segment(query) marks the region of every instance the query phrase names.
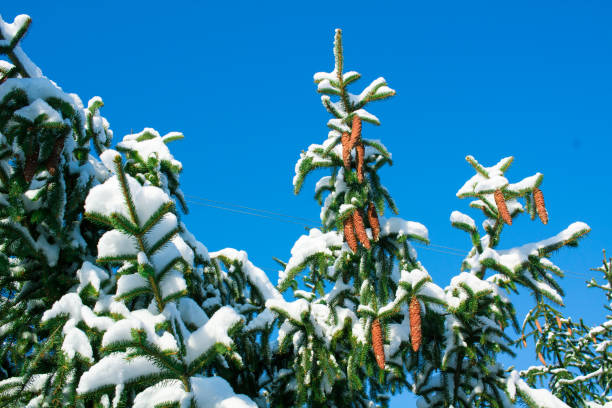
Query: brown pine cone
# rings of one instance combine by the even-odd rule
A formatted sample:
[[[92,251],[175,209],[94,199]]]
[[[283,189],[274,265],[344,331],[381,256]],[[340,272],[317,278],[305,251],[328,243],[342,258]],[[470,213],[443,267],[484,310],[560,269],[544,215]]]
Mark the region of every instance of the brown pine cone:
[[[46,167],[50,174],[54,176],[57,170],[57,166],[59,162],[60,156],[63,149],[65,138],[61,137],[55,141],[54,146],[50,155],[46,162]]]
[[[559,317],[557,316],[555,316],[557,324],[559,329],[562,329],[562,323]]]
[[[357,241],[354,230],[354,224],[352,214],[344,220],[344,236],[345,240],[350,248],[354,253],[357,251]]]
[[[512,225],[512,219],[506,205],[506,203],[502,192],[499,189],[494,192],[494,197],[498,210],[499,214],[506,224]]]
[[[342,157],[344,166],[347,170],[351,168],[351,151],[352,147],[350,141],[350,137],[348,133],[344,132],[342,135],[341,139],[342,147]]]
[[[528,347],[527,346],[526,340],[524,334],[522,337],[522,342],[524,347]]]
[[[362,245],[367,249],[371,249],[370,241],[367,235],[362,217],[359,209],[353,210],[352,216],[356,235]]]
[[[385,367],[385,358],[383,340],[382,329],[379,320],[375,319],[372,323],[371,329],[371,333],[373,350],[376,360],[377,364],[382,371]]]
[[[421,311],[419,302],[415,295],[413,296],[410,302],[409,308],[411,339],[412,348],[414,352],[418,351],[421,345],[422,340],[421,319]]]
[[[547,364],[542,355],[539,351],[537,354],[538,358],[543,365],[546,366]]]
[[[568,335],[570,335],[571,337],[572,333],[572,328],[570,327],[568,327]]]
[[[546,209],[542,191],[538,188],[533,189],[533,196],[536,208],[536,211],[540,219],[543,224],[547,224],[548,220],[548,214]]]
[[[365,150],[363,145],[361,142],[356,146],[357,160],[357,175],[359,183],[363,183],[364,179],[364,158]]]
[[[380,225],[378,217],[376,208],[372,202],[370,202],[368,208],[367,214],[370,227],[372,231],[373,240],[377,241],[380,233]]]
[[[535,320],[535,324],[540,334],[541,332],[542,334],[542,329],[540,324],[538,320]]]
[[[24,178],[27,183],[30,183],[36,171],[38,164],[39,148],[38,143],[34,145],[32,153],[30,155],[26,156],[25,161],[23,173]]]
[[[356,146],[360,142],[361,138],[362,124],[361,119],[359,116],[355,115],[354,114],[352,122],[351,135],[350,142],[351,140],[351,149]]]

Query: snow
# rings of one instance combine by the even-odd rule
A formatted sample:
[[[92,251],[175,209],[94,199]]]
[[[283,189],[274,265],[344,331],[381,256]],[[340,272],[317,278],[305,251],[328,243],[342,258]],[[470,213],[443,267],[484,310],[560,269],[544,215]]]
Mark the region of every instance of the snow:
[[[167,380],[160,384],[156,384],[145,389],[136,396],[134,400],[133,408],[148,408],[153,407],[165,402],[178,402],[181,408],[188,408],[192,395],[191,393],[186,392],[182,383],[180,380]]]
[[[131,219],[121,188],[117,175],[115,175],[102,184],[94,187],[90,191],[85,202],[85,211],[89,213],[98,213],[110,217],[111,214],[117,213]],[[141,186],[137,180],[126,174],[127,183],[133,201],[135,205],[141,228],[151,216],[163,205],[171,201],[168,195],[160,188],[153,186]]]
[[[80,321],[84,321],[87,326],[103,331],[109,328],[114,323],[111,318],[103,316],[96,316],[87,306],[83,305],[79,296],[75,293],[70,293],[63,296],[60,300],[56,301],[50,310],[45,311],[42,318],[42,323],[65,313],[70,316],[63,328],[64,339],[62,345],[62,350],[67,354],[69,358],[73,358],[77,352],[84,357],[91,360],[93,356],[92,349],[86,334],[76,326]]]
[[[491,192],[508,184],[507,180],[503,177],[503,173],[513,159],[512,157],[508,157],[501,159],[496,165],[489,167],[481,167],[482,171],[486,173],[487,177],[478,172],[467,181],[456,193],[457,197],[461,198],[471,196],[476,196],[485,192]],[[466,160],[476,163],[480,166],[472,156],[467,156]],[[481,183],[483,187],[479,187]]]
[[[231,248],[226,248],[219,251],[211,253],[210,255],[213,259],[221,256],[227,258],[231,261],[235,261],[239,262],[247,278],[251,285],[255,286],[264,299],[274,299],[283,300],[282,296],[270,281],[265,272],[248,260],[248,255],[245,251],[241,251]]]
[[[187,290],[187,285],[182,273],[174,269],[166,273],[163,278],[159,284],[160,289],[162,298],[166,298],[170,296]]]
[[[178,346],[176,340],[169,332],[164,332],[161,336],[156,333],[156,326],[164,322],[167,318],[162,314],[153,314],[145,309],[140,309],[132,312],[124,319],[115,322],[104,334],[102,341],[102,347],[107,347],[117,342],[128,341],[132,341],[132,330],[141,330],[145,332],[147,341],[156,345],[163,350],[178,351]]]
[[[195,250],[195,254],[201,258],[205,261],[209,261],[210,259],[208,250],[205,245],[198,241],[195,237],[187,228],[184,223],[180,222],[181,232],[181,236],[185,242],[189,245]]]
[[[197,327],[203,326],[208,322],[209,318],[199,305],[192,299],[187,297],[181,297],[178,302],[178,309],[180,313],[182,319],[186,322],[194,325]]]
[[[45,122],[62,122],[62,119],[59,113],[44,101],[38,98],[29,105],[15,111],[14,114],[31,122],[34,122],[40,115],[45,114],[47,115]]]
[[[100,159],[108,171],[109,171],[114,174],[116,173],[116,166],[115,161],[116,157],[121,157],[120,153],[115,150],[111,149],[107,149],[100,155]]]
[[[216,344],[221,343],[229,349],[233,343],[232,339],[228,336],[227,331],[233,326],[243,319],[230,307],[224,306],[215,312],[208,322],[190,335],[185,342],[186,350],[185,361],[190,364]]]
[[[127,359],[128,354],[121,352],[106,356],[81,375],[77,389],[77,393],[82,394],[93,392],[105,386],[125,384],[144,376],[158,374],[163,371],[146,357],[138,356]]]
[[[467,286],[476,295],[489,291],[494,293],[493,285],[489,282],[480,279],[472,273],[466,272],[462,272],[462,273],[452,278],[449,286],[445,289],[446,293],[446,302],[451,309],[458,309],[462,303],[468,299],[468,294],[463,286]],[[458,294],[454,294],[455,290],[457,290]]]
[[[398,238],[404,236],[415,236],[420,238],[425,241],[428,241],[428,231],[425,226],[417,222],[409,221],[396,217],[388,218],[380,217],[381,231],[381,235],[385,236],[392,234],[397,234]]]
[[[181,168],[182,166],[180,162],[174,159],[174,158],[163,139],[156,130],[149,128],[145,128],[140,133],[127,135],[123,139],[123,141],[117,144],[117,149],[124,151],[131,151],[136,152],[141,159],[146,162],[149,157],[154,157],[162,161],[167,161],[172,165]],[[163,137],[167,138],[176,136],[179,132],[172,132],[171,134]]]
[[[472,230],[477,230],[475,222],[471,217],[458,211],[453,211],[450,216],[450,220],[452,224],[458,223],[459,224],[466,224]]]
[[[88,261],[85,261],[81,267],[76,273],[77,277],[80,282],[76,290],[77,294],[78,293],[83,290],[87,285],[91,284],[97,293],[100,289],[100,283],[105,280],[109,278],[108,273],[104,270],[94,265]]]
[[[149,283],[145,278],[135,272],[134,274],[125,274],[120,276],[117,283],[116,297],[120,297],[127,293],[128,293],[139,288],[149,288]]]
[[[112,230],[105,232],[98,242],[97,249],[98,247],[98,257],[100,258],[124,256],[136,256],[139,250],[136,240],[133,236],[128,235],[118,230]]]
[[[528,385],[525,381],[521,379],[517,371],[513,370],[510,374],[507,381],[507,386],[510,396],[514,396],[517,389],[529,398],[540,408],[570,408],[569,406],[555,396],[547,389],[534,389],[528,386]]]
[[[532,190],[540,185],[544,176],[540,173],[536,173],[535,175],[531,176],[525,178],[519,182],[508,185],[507,188],[510,191],[520,194],[524,193],[527,191]]]
[[[192,377],[190,381],[195,401],[196,400],[198,408],[257,408],[257,405],[246,396],[241,394],[235,394],[229,384],[224,379],[214,376],[212,377]]]
[[[318,229],[314,228],[310,230],[308,235],[303,235],[296,241],[291,250],[291,257],[286,266],[284,273],[286,274],[293,269],[301,266],[308,258],[317,254],[332,255],[331,247],[342,247],[343,243],[343,237],[336,231],[332,231],[325,233],[322,232]]]
[[[529,256],[540,256],[540,250],[544,249],[551,246],[565,242],[571,239],[574,235],[590,231],[590,226],[582,222],[574,222],[558,234],[550,238],[538,242],[526,244],[522,246],[513,248],[506,250],[494,250],[490,248],[485,249],[479,258],[481,260],[490,259],[504,266],[514,272],[518,272],[527,261]]]
[[[81,101],[74,95],[65,93],[52,81],[46,78],[33,77],[31,78],[10,78],[0,85],[0,101],[9,93],[16,89],[21,89],[27,94],[29,103],[39,99],[46,100],[50,98],[57,98],[70,104],[81,117],[82,123],[85,123],[85,118],[83,112],[83,106]]]
[[[10,45],[18,31],[26,24],[30,21],[30,16],[22,14],[16,17],[13,23],[9,24],[3,21],[0,15],[0,30],[4,39],[0,41],[0,45]],[[42,72],[27,56],[22,50],[19,44],[15,44],[12,50],[13,53],[21,63],[28,76],[35,78],[42,77]]]

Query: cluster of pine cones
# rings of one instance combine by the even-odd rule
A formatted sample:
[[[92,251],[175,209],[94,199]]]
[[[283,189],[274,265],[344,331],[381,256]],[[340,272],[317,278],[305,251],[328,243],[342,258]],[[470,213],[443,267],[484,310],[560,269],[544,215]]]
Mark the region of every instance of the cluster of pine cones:
[[[538,216],[543,224],[547,224],[548,220],[548,215],[547,211],[545,207],[544,199],[542,191],[537,187],[533,189],[533,198]],[[494,193],[494,198],[500,215],[504,222],[509,225],[512,225],[512,219],[507,207],[502,191],[498,188]]]
[[[361,119],[355,114],[352,123],[351,135],[346,132],[342,134],[342,155],[345,172],[349,172],[353,170],[351,158],[353,149],[356,149],[356,172],[359,183],[364,183],[364,154],[365,150],[361,138],[361,132],[362,126]],[[371,249],[371,244],[365,228],[362,209],[357,208],[344,220],[344,237],[351,250],[356,253],[359,242],[366,249]],[[420,348],[422,339],[421,326],[421,311],[418,299],[413,295],[409,307],[411,334],[411,340],[413,351],[417,352]],[[377,364],[382,371],[385,367],[384,340],[380,320],[377,318],[372,321],[371,330],[372,345]],[[372,232],[372,237],[374,241],[378,240],[380,232],[380,223],[375,205],[370,201],[366,211],[368,222]]]
[[[362,126],[361,119],[355,114],[352,124],[352,130],[350,135],[346,132],[342,134],[342,153],[345,172],[349,172],[353,170],[351,158],[353,149],[356,149],[356,170],[359,183],[364,183],[364,154],[365,150],[361,138],[361,130]],[[353,252],[357,252],[358,242],[366,249],[371,249],[370,240],[366,232],[363,215],[361,209],[355,209],[344,221],[344,236],[348,245]],[[372,202],[370,202],[366,213],[369,225],[371,229],[374,241],[378,240],[380,232],[380,225],[376,208]]]

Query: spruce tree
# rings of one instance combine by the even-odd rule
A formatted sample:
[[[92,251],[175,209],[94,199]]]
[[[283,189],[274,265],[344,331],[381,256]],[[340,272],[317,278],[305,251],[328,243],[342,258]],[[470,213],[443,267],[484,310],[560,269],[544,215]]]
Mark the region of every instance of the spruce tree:
[[[295,396],[271,393],[272,406],[356,406],[387,405],[390,394],[407,388],[419,396],[418,407],[512,406],[519,400],[531,407],[553,407],[563,403],[547,391],[532,389],[515,371],[506,369],[497,359],[502,354],[514,355],[512,338],[507,328],[519,329],[516,313],[508,294],[522,287],[530,290],[536,302],[562,303],[562,291],[555,277],[563,274],[549,259],[551,253],[567,245],[573,246],[590,229],[585,223],[575,223],[552,238],[509,249],[499,249],[502,230],[520,214],[526,212],[533,218],[538,215],[545,225],[548,219],[540,186],[544,177],[539,173],[512,184],[504,175],[514,158],[508,156],[492,167],[485,167],[468,155],[467,160],[477,173],[456,193],[459,198],[472,198],[470,206],[481,211],[485,217],[482,234],[471,217],[457,211],[451,215],[451,225],[468,233],[473,246],[463,262],[461,271],[444,290],[436,285],[418,258],[412,242],[428,243],[428,231],[423,225],[394,217],[386,219],[380,216],[387,206],[396,214],[398,209],[376,173],[383,165],[391,163],[391,156],[382,143],[362,137],[362,122],[379,125],[379,119],[364,109],[372,101],[388,98],[395,93],[382,78],[375,80],[359,94],[350,94],[347,86],[361,77],[356,71],[344,71],[341,31],[337,29],[334,44],[335,67],[332,72],[314,74],[323,105],[333,117],[327,124],[331,130],[324,143],[311,145],[298,159],[294,181],[295,192],[299,192],[307,175],[320,168],[330,168],[332,173],[316,182],[315,197],[321,205],[322,230],[314,229],[297,241],[279,279],[279,291],[292,290],[293,301],[271,299],[266,304],[279,317],[278,350],[289,362],[276,377],[273,390],[293,389]]]
[[[0,379],[16,375],[22,370],[33,346],[50,334],[47,330],[39,328],[42,313],[65,294],[76,282],[76,273],[84,259],[95,259],[97,241],[101,234],[99,228],[83,217],[83,206],[89,189],[108,178],[108,173],[97,159],[90,154],[92,143],[99,154],[109,145],[112,134],[107,121],[98,113],[103,104],[101,99],[93,98],[86,108],[77,95],[65,93],[53,82],[43,76],[41,70],[32,63],[19,45],[30,24],[29,16],[19,15],[11,25],[0,19],[0,54],[9,58],[0,61]]]
[[[231,305],[244,305],[248,278],[238,274],[224,278],[204,247],[181,223],[177,203],[186,211],[179,184],[180,163],[172,156],[166,144],[183,136],[174,132],[162,137],[152,128],[126,137],[116,146],[126,157],[109,148],[112,136],[107,121],[98,115],[102,100],[94,97],[85,109],[76,95],[68,95],[43,76],[17,46],[31,20],[20,15],[12,26],[2,22],[3,49],[16,64],[5,63],[0,89],[3,160],[2,183],[5,215],[1,249],[5,260],[2,271],[2,378],[0,382],[0,404],[4,406],[150,407],[155,406],[216,407],[221,406],[256,407],[251,398],[234,393],[229,383],[217,374],[224,373],[230,378],[243,367],[243,358],[234,350],[232,337],[240,330],[249,312],[246,306],[238,313]],[[100,160],[88,153],[92,142]],[[241,340],[239,350],[249,343]]]
[[[537,351],[541,357],[541,365],[530,367],[519,374],[531,385],[544,384],[557,396],[572,407],[595,407],[610,406],[612,402],[612,314],[607,315],[603,324],[590,327],[580,318],[577,322],[563,316],[559,311],[548,308],[539,308],[532,311],[527,321],[537,326],[526,331],[526,337],[533,337]],[[601,273],[604,283],[599,283],[595,277],[586,283],[588,287],[600,289],[604,292],[606,301],[603,309],[612,313],[612,260],[607,259],[604,252],[603,265],[593,270]]]

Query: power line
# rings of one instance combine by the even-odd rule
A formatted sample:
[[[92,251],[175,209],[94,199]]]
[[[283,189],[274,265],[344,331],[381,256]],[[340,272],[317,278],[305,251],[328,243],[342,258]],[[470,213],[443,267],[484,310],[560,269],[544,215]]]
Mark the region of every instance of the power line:
[[[186,201],[192,204],[197,205],[209,207],[223,210],[228,211],[249,215],[270,219],[276,220],[278,221],[291,223],[310,228],[313,226],[302,223],[286,219],[260,214],[245,211],[241,210],[223,207],[205,203],[203,203],[187,199]]]
[[[304,221],[311,223],[317,224],[320,222],[309,219],[281,213],[273,211],[251,207],[215,200],[209,199],[188,194],[185,194],[185,197],[189,197],[193,200],[210,202],[227,206],[241,208],[249,210],[278,216],[288,218]]]
[[[320,228],[320,224],[309,219],[281,213],[273,211],[251,207],[215,200],[200,197],[192,195],[185,194],[185,197],[192,197],[186,201],[192,204],[248,215],[256,216],[262,218],[295,224],[303,227],[312,228],[312,225],[301,222],[293,221],[292,219],[311,222]],[[468,251],[457,248],[430,243],[428,246],[414,242],[412,244],[421,249],[454,256],[464,257]],[[568,271],[564,271],[566,277],[570,277],[578,279],[592,278],[590,276],[576,272]],[[260,212],[272,215],[267,215],[231,208],[210,204],[200,201],[205,201]],[[271,272],[267,267],[264,270]]]

